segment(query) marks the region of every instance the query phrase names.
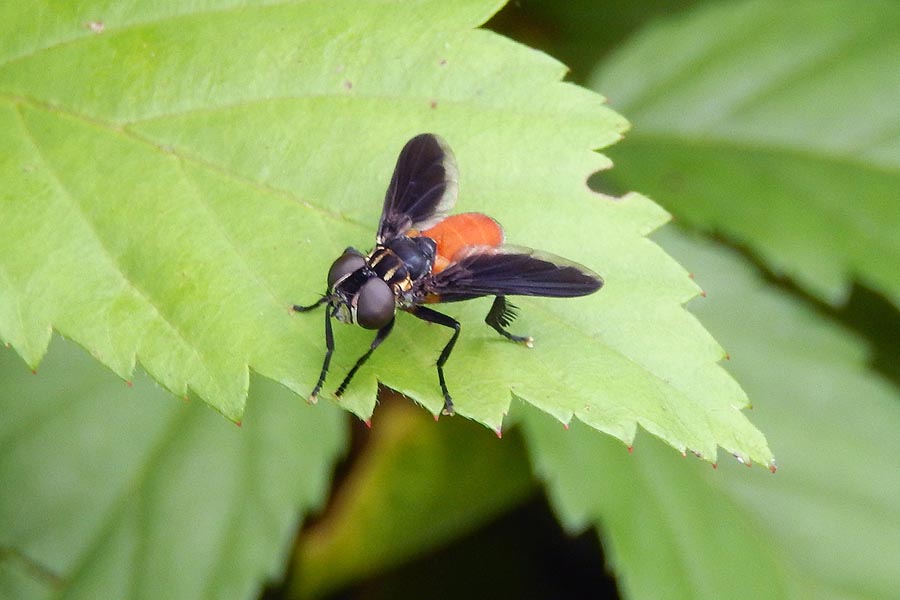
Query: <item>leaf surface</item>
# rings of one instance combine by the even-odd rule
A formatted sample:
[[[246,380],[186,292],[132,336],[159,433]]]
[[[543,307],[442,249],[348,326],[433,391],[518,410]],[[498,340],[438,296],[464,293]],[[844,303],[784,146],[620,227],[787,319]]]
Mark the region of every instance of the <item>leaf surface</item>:
[[[895,501],[900,490],[900,477],[893,466],[900,449],[900,392],[868,368],[866,345],[785,293],[762,282],[748,263],[720,246],[698,243],[671,234],[658,237],[666,248],[695,269],[710,298],[690,305],[717,336],[733,350],[728,365],[757,400],[753,413],[779,449],[779,469],[775,475],[745,469],[732,459],[721,462],[716,470],[694,463],[685,463],[650,438],[638,438],[631,456],[609,440],[594,436],[581,425],[563,432],[531,412],[523,417],[526,442],[538,472],[542,473],[558,515],[573,531],[596,525],[603,538],[605,552],[625,591],[632,597],[654,597],[663,589],[670,598],[705,598],[890,597],[896,593],[896,557],[900,551],[900,512]]]
[[[753,250],[775,273],[787,275],[813,294],[835,304],[844,302],[854,279],[884,294],[900,307],[900,235],[900,77],[896,66],[900,63],[900,4],[875,0],[856,2],[806,0],[789,3],[755,0],[707,7],[648,28],[597,69],[590,86],[607,93],[635,125],[632,135],[612,153],[618,167],[609,173],[606,183],[628,189],[637,184],[688,224],[721,233]]]
[[[71,343],[57,343],[40,372],[33,377],[6,348],[0,355],[0,488],[6,491],[0,497],[0,588],[16,598],[160,598],[244,598],[257,595],[265,581],[280,577],[300,518],[326,500],[333,465],[346,444],[345,413],[333,407],[299,408],[295,395],[257,377],[241,429],[225,420],[202,403],[175,401],[145,376],[137,377],[132,390]]]
[[[0,29],[0,127],[12,133],[0,139],[0,334],[34,367],[44,354],[53,328],[82,345],[119,375],[129,379],[137,361],[166,388],[182,396],[190,389],[233,420],[242,414],[251,369],[306,396],[318,376],[323,352],[322,316],[291,314],[291,304],[312,302],[322,293],[328,266],[347,245],[370,249],[395,157],[407,138],[424,131],[439,132],[455,150],[461,172],[459,211],[484,210],[504,224],[510,243],[534,246],[585,264],[605,276],[608,285],[594,296],[572,300],[523,299],[515,329],[536,337],[535,351],[504,342],[483,324],[486,300],[446,308],[462,322],[463,334],[446,371],[459,413],[499,430],[513,393],[567,423],[573,416],[630,444],[639,423],[680,450],[690,448],[713,460],[718,445],[765,463],[772,457],[762,436],[741,413],[747,397],[716,363],[725,352],[680,305],[699,292],[682,268],[643,236],[667,221],[668,214],[636,193],[617,200],[589,192],[585,179],[610,162],[590,150],[615,142],[628,124],[593,93],[562,82],[563,65],[492,33],[474,29],[499,7],[495,1],[237,3],[211,0],[197,4],[143,3],[139,9],[88,2],[30,7],[8,4]],[[433,364],[450,333],[401,314],[395,331],[359,373],[340,403],[364,419],[373,413],[378,381],[402,392],[437,413],[443,405]],[[372,333],[340,326],[327,393],[370,343]]]

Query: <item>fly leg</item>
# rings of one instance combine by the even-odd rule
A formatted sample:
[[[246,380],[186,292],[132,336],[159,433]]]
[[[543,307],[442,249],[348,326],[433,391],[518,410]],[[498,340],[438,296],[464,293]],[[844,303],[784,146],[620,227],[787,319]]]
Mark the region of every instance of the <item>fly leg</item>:
[[[346,376],[335,393],[338,398],[342,396],[353,377],[361,366],[366,362],[373,352],[386,338],[392,330],[395,320],[393,317],[390,322],[379,330],[371,344],[369,350],[358,359],[353,367]]]
[[[454,406],[446,385],[443,368],[449,357],[454,347],[460,332],[460,323],[454,319],[448,316],[423,306],[414,306],[406,310],[417,317],[427,322],[438,324],[454,329],[454,333],[450,340],[443,349],[437,361],[437,368],[439,381],[444,398],[444,407],[441,414],[453,416],[454,412]]]
[[[318,399],[318,394],[324,383],[334,349],[334,341],[331,322],[334,312],[329,304],[329,310],[325,310],[325,328],[326,352],[319,378],[312,392],[308,398],[308,402],[312,404],[316,404]],[[316,303],[312,305],[304,307],[295,305],[292,309],[298,312],[307,312],[327,302],[328,298],[324,297]]]
[[[533,338],[529,336],[521,336],[512,334],[505,329],[510,325],[517,315],[517,308],[511,303],[506,301],[505,296],[496,296],[494,301],[485,319],[486,324],[493,328],[500,334],[510,340],[518,343],[522,343],[530,348],[533,347]]]
[[[322,296],[318,301],[313,304],[306,306],[293,305],[292,309],[297,312],[307,312],[312,310],[328,302],[329,298],[328,296]]]

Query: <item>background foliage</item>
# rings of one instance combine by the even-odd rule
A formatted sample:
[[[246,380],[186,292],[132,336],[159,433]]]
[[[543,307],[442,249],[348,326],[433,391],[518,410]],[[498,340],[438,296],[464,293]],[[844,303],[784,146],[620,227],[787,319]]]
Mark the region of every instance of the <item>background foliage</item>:
[[[348,450],[343,414],[324,403],[314,409],[262,378],[252,378],[250,401],[240,430],[195,402],[179,402],[137,374],[131,390],[69,342],[55,341],[37,376],[6,349],[0,367],[0,596],[246,597],[277,580],[284,595],[318,595],[360,585],[368,596],[476,590],[551,596],[583,582],[598,588],[604,560],[591,540],[597,531],[621,594],[643,597],[893,597],[899,549],[900,317],[897,316],[900,133],[895,65],[900,64],[895,2],[684,2],[662,16],[656,3],[525,2],[509,5],[488,26],[545,50],[573,66],[572,78],[607,95],[634,130],[609,152],[617,166],[590,184],[614,193],[648,191],[688,233],[666,230],[653,237],[693,273],[708,295],[689,306],[730,353],[727,366],[754,401],[753,421],[765,431],[782,467],[775,476],[724,460],[715,471],[640,433],[632,451],[575,420],[567,429],[525,403],[513,403],[515,426],[500,439],[461,418],[435,425],[426,413],[384,393],[371,432],[357,424],[349,458],[332,481],[334,462]],[[233,399],[218,407],[234,417],[250,380],[218,378],[208,365],[247,365],[304,393],[318,365],[319,325],[295,324],[278,301],[322,276],[324,236],[341,246],[369,235],[378,206],[357,199],[378,197],[397,149],[383,137],[357,134],[376,127],[412,133],[420,123],[432,123],[435,98],[449,107],[438,124],[459,133],[461,162],[473,166],[473,207],[495,205],[515,239],[588,261],[565,233],[577,206],[559,208],[560,222],[502,206],[504,188],[574,197],[573,189],[543,189],[538,178],[514,184],[492,176],[489,131],[497,129],[521,143],[516,157],[557,155],[562,167],[522,163],[516,173],[581,173],[585,176],[605,161],[573,152],[610,143],[623,123],[581,94],[547,82],[558,76],[558,65],[469,30],[492,14],[484,3],[385,11],[387,3],[333,9],[304,3],[320,37],[311,42],[337,66],[321,73],[314,60],[296,52],[295,41],[257,56],[258,43],[286,22],[291,5],[255,11],[223,5],[171,13],[154,25],[160,5],[93,5],[58,20],[3,18],[5,63],[0,73],[7,146],[14,147],[23,123],[35,147],[72,179],[43,182],[32,190],[37,200],[75,189],[74,198],[115,195],[117,188],[145,193],[146,205],[97,210],[95,231],[60,231],[73,207],[20,215],[4,194],[4,225],[30,231],[23,237],[4,236],[4,299],[52,239],[59,256],[91,256],[83,240],[156,240],[154,260],[108,249],[139,283],[112,311],[28,288],[38,303],[5,303],[36,319],[4,317],[22,332],[3,330],[5,340],[34,365],[49,340],[48,318],[122,376],[130,377],[133,353],[154,336],[153,310],[172,290],[158,289],[159,269],[181,264],[181,280],[222,292],[214,331],[192,306],[174,306],[182,337],[212,347],[244,321],[259,329],[199,356],[189,347],[154,365],[152,348],[137,354],[152,376],[168,388]],[[430,346],[407,370],[394,373],[388,353],[373,367],[433,409]],[[635,260],[641,246],[610,243],[607,279],[652,278],[665,262]],[[216,278],[197,281],[197,258],[173,241],[203,229],[225,205],[236,211],[203,249]],[[252,58],[185,80],[190,65],[159,59],[189,45],[196,65],[219,64],[212,39]],[[328,161],[339,150],[352,152],[343,196],[326,209],[315,200],[334,196]],[[564,547],[540,518],[542,496],[568,533],[592,532]],[[463,69],[458,81],[481,82],[461,95],[441,79],[438,53]],[[662,286],[677,309],[696,289],[675,269]],[[267,98],[262,110],[252,91],[285,85],[305,100],[301,111],[281,97]],[[121,339],[129,307],[150,305],[147,324]],[[300,515],[321,507],[331,485],[329,509],[291,543]],[[504,409],[499,396],[469,415],[494,427]],[[56,39],[40,69],[26,68],[36,40]],[[172,207],[179,194],[204,198],[203,212],[180,214]],[[289,246],[257,232],[293,228],[310,234]],[[528,369],[516,351],[498,343],[494,364]],[[615,301],[580,313],[622,325]],[[239,201],[265,197],[268,227],[240,226],[258,219],[258,205]],[[379,102],[377,90],[401,90],[408,103]],[[283,129],[322,141],[314,148],[285,139]],[[294,274],[259,282],[260,264]],[[154,237],[174,213],[184,232]],[[664,330],[665,316],[646,313],[645,331]],[[386,22],[372,29],[360,26],[369,8]],[[307,349],[278,357],[274,351],[302,339]],[[4,168],[32,173],[36,164],[8,159]],[[372,410],[364,392],[350,408],[365,416]],[[678,448],[678,437],[665,425],[653,432]],[[73,292],[87,285],[77,270],[65,282]],[[227,241],[238,239],[251,253],[235,258]],[[559,113],[583,102],[583,112],[560,122]],[[642,232],[662,222],[650,207]],[[178,372],[209,374],[194,382],[180,382]],[[217,97],[227,108],[217,111],[198,104]],[[343,127],[323,119],[336,104]],[[110,87],[78,83],[87,72]],[[250,316],[234,312],[237,305],[262,306]],[[95,290],[120,290],[114,281],[92,283]],[[419,53],[399,53],[410,41],[422,44]],[[703,340],[712,366],[718,346]],[[522,57],[518,70],[497,58]]]

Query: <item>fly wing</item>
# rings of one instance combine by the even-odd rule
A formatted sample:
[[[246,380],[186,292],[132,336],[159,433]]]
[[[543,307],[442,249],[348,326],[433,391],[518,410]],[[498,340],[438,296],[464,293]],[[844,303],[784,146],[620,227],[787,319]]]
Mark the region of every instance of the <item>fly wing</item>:
[[[576,297],[590,294],[598,290],[604,283],[600,276],[583,266],[554,255],[528,248],[505,245],[500,247],[475,246],[461,252],[452,263],[439,273],[421,280],[414,292],[424,298],[424,302],[452,302],[490,295],[514,295],[556,297]]]
[[[376,240],[378,244],[383,244],[413,228],[421,230],[434,226],[449,213],[456,201],[458,190],[458,174],[455,159],[448,145],[436,134],[421,134],[410,139],[401,151],[385,198]]]

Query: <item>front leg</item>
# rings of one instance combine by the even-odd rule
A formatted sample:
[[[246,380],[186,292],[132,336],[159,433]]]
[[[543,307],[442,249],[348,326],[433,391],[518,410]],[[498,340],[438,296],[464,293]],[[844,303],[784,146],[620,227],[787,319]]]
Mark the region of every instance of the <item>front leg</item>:
[[[328,308],[325,312],[325,328],[326,352],[319,378],[312,392],[308,398],[308,402],[312,404],[316,404],[318,400],[318,394],[324,383],[326,376],[334,350],[334,341],[331,320],[333,316],[333,311],[330,304]],[[323,302],[319,303],[310,307],[305,307],[305,310],[310,310]],[[295,310],[299,307],[294,306]]]
[[[427,322],[438,324],[454,329],[454,333],[450,340],[446,345],[441,353],[437,362],[437,368],[439,381],[444,398],[444,407],[441,414],[453,416],[454,412],[454,407],[445,380],[443,368],[453,349],[460,333],[460,323],[454,319],[448,316],[423,306],[416,305],[406,310],[413,315]]]
[[[322,305],[329,301],[329,296],[323,295],[318,301],[313,304],[307,306],[293,305],[292,309],[297,312],[307,312],[312,310]]]
[[[369,350],[359,358],[353,367],[348,373],[335,393],[336,397],[340,398],[343,394],[353,377],[361,366],[366,362],[373,352],[384,340],[391,332],[396,318],[392,318],[390,322],[378,331],[370,346]]]

